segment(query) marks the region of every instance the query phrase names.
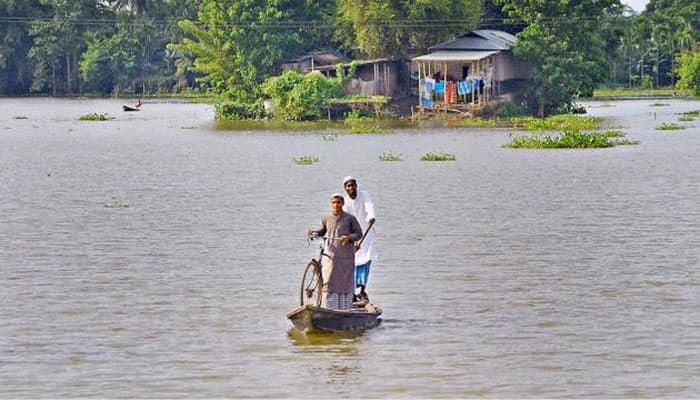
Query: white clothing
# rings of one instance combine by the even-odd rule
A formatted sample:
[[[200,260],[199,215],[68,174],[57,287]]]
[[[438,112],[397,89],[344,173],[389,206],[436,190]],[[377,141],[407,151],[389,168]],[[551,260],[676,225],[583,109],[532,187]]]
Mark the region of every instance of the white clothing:
[[[352,200],[346,193],[344,196],[344,202],[343,211],[353,215],[359,222],[364,234],[369,226],[369,220],[376,218],[373,202],[369,194],[363,190],[358,190],[356,198]],[[355,265],[359,266],[377,258],[377,252],[375,240],[375,230],[373,226],[367,234],[360,248],[355,254]]]

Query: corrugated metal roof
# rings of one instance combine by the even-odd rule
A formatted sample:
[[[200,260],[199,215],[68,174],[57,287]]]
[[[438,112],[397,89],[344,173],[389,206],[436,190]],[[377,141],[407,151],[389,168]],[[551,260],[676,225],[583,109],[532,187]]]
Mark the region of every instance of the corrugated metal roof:
[[[432,46],[428,50],[509,50],[515,43],[515,37],[507,32],[494,30],[476,30],[462,35],[455,39]]]
[[[413,61],[434,61],[449,62],[470,61],[474,61],[486,58],[500,51],[491,50],[489,51],[436,51],[428,54],[413,58]]]

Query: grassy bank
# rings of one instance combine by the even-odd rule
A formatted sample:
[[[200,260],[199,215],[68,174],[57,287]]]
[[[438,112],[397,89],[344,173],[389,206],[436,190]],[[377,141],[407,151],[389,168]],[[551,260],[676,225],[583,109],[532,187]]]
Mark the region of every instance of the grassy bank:
[[[613,87],[605,87],[601,88],[595,89],[593,94],[592,99],[611,99],[618,98],[641,97],[664,97],[687,96],[688,94],[676,89],[670,87],[666,87],[651,89],[635,88]]]

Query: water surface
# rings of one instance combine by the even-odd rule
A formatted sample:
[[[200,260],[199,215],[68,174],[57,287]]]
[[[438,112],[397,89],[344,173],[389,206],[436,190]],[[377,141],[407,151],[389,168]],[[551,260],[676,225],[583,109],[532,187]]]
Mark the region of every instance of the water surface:
[[[0,365],[0,397],[157,397],[180,398],[243,397],[437,397],[532,398],[591,397],[686,398],[700,395],[700,121],[678,122],[678,112],[700,109],[700,101],[668,100],[669,106],[653,107],[654,100],[588,103],[588,110],[641,144],[594,150],[518,150],[502,148],[512,131],[492,128],[402,129],[391,135],[337,135],[337,140],[322,140],[327,131],[223,131],[215,129],[211,106],[151,101],[137,113],[124,113],[116,100],[1,99],[0,134]],[[372,265],[370,296],[384,311],[383,325],[362,335],[301,336],[284,317],[295,306],[302,267],[317,250],[303,239],[304,229],[316,226],[345,175],[353,175],[375,198],[380,259]],[[422,162],[419,157],[431,151],[455,153],[455,162]],[[105,122],[78,122],[79,115],[105,111],[116,118]],[[665,121],[687,126],[683,131],[661,132],[653,129]],[[319,164],[298,166],[292,159],[304,155],[319,157]],[[377,155],[386,152],[402,155],[402,162],[380,162]]]

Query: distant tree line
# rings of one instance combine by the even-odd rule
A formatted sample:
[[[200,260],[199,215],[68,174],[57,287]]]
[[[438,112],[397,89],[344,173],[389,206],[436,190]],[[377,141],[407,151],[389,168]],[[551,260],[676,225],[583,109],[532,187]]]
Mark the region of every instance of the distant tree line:
[[[517,35],[516,54],[530,60],[534,68],[532,81],[524,97],[532,110],[548,113],[569,104],[575,96],[588,94],[600,84],[634,87],[670,86],[691,81],[678,75],[680,60],[695,60],[700,34],[700,8],[695,0],[651,0],[643,13],[636,14],[617,0],[577,0],[544,2],[535,0],[279,0],[0,0],[0,95],[46,94],[51,95],[95,94],[100,95],[172,93],[183,91],[205,92],[240,101],[253,100],[262,94],[261,82],[278,73],[281,60],[329,44],[356,58],[398,57],[406,58],[426,51],[428,46],[476,28],[502,29]]]

